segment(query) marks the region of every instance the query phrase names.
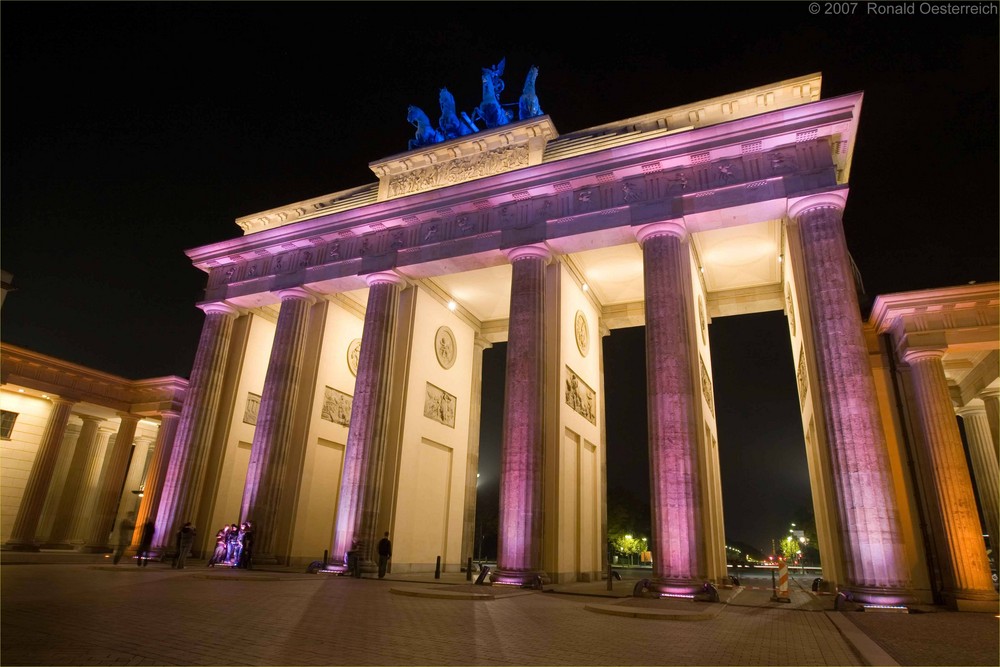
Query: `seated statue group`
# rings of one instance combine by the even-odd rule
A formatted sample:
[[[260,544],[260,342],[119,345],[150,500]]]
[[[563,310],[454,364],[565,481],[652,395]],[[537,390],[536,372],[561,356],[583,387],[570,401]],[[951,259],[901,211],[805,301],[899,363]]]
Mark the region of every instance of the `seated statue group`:
[[[490,129],[508,124],[514,120],[513,106],[517,108],[517,121],[543,115],[535,89],[538,67],[534,65],[530,68],[518,103],[507,104],[500,102],[500,94],[504,88],[502,77],[506,58],[490,68],[482,68],[482,101],[470,114],[456,111],[454,96],[444,87],[439,92],[440,115],[437,126],[433,125],[428,115],[420,108],[414,105],[408,106],[407,119],[416,129],[415,137],[408,142],[409,150],[472,134],[481,131],[478,123],[482,123],[485,129]]]

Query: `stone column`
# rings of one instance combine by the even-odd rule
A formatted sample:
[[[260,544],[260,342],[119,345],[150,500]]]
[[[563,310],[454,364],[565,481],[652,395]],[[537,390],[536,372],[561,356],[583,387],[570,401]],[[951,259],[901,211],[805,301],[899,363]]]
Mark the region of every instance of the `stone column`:
[[[63,491],[60,497],[48,543],[42,548],[55,549],[73,549],[74,545],[70,543],[74,519],[78,514],[82,499],[81,486],[91,458],[98,433],[98,428],[103,419],[87,415],[77,415],[82,419],[83,423],[75,448]]]
[[[383,272],[366,276],[369,288],[349,431],[347,440],[334,536],[331,553],[334,564],[328,569],[343,571],[347,562],[347,552],[353,549],[357,552],[362,572],[378,571],[373,556],[378,508],[380,500],[386,441],[386,421],[399,296],[404,281],[393,273]]]
[[[306,339],[309,309],[317,299],[302,287],[279,290],[281,304],[261,399],[241,505],[241,520],[254,522],[254,559],[262,563],[275,562],[274,545],[276,517],[293,423]]]
[[[466,478],[465,505],[461,556],[463,563],[467,563],[467,558],[475,555],[476,527],[475,523],[477,500],[482,392],[482,363],[484,350],[493,346],[490,342],[476,334],[474,342],[472,361],[473,362],[470,396],[470,412],[468,438],[468,452]]]
[[[116,518],[125,516],[128,512],[138,512],[138,506],[141,502],[141,498],[135,492],[140,491],[145,473],[149,463],[154,453],[152,447],[154,439],[147,436],[135,438],[133,443],[134,447],[132,457],[127,469],[122,488],[122,492],[115,515]]]
[[[153,448],[153,454],[144,479],[143,492],[136,518],[136,529],[131,544],[136,545],[141,540],[142,528],[146,521],[156,516],[159,505],[168,465],[180,417],[180,413],[173,411],[164,411],[160,413],[161,421]]]
[[[1000,389],[994,388],[988,388],[980,392],[979,397],[983,401],[988,423],[995,457],[1000,459],[1000,437],[998,437],[998,421],[1000,421]]]
[[[541,246],[524,246],[507,251],[512,268],[501,458],[497,571],[491,574],[491,581],[498,584],[535,585],[549,581],[547,574],[542,568],[542,534],[543,530],[542,477],[544,393],[544,318],[545,272],[552,255]]]
[[[35,535],[57,461],[60,447],[75,401],[65,398],[53,398],[51,410],[30,472],[9,539],[3,546],[3,550],[28,551],[40,551],[35,542]]]
[[[843,197],[834,192],[801,200],[789,208],[789,216],[800,229],[805,275],[805,295],[809,305],[817,376],[816,381],[830,457],[847,580],[841,589],[855,601],[881,604],[902,604],[915,602],[902,537],[896,499],[893,490],[888,455],[850,262],[842,225]]]
[[[681,220],[651,224],[636,230],[636,237],[643,249],[645,303],[646,367],[651,497],[653,576],[650,589],[663,595],[692,595],[700,591],[707,579],[701,520],[702,493],[699,478],[695,393],[692,381],[691,338],[687,298],[691,292],[689,264],[686,260],[686,228]]]
[[[920,427],[923,435],[923,454],[933,486],[928,491],[942,531],[938,541],[942,557],[943,591],[946,602],[960,610],[996,612],[998,596],[993,587],[968,468],[950,397],[942,359],[944,349],[912,348],[901,355],[910,368]]]
[[[139,417],[128,413],[118,413],[121,421],[98,495],[85,544],[80,551],[86,553],[103,553],[112,551],[113,547],[109,545],[109,537],[113,530],[121,493],[131,454]]]
[[[175,438],[156,516],[156,526],[153,549],[162,555],[166,551],[173,549],[174,536],[185,522],[194,520],[203,480],[220,398],[234,321],[239,314],[236,309],[222,302],[200,305],[206,316]]]
[[[990,541],[991,548],[994,555],[1000,554],[1000,522],[998,522],[998,508],[1000,467],[994,453],[991,434],[985,406],[977,399],[957,411],[963,421],[978,495]]]
[[[89,534],[90,518],[93,514],[93,510],[101,477],[108,451],[109,443],[115,433],[115,429],[110,428],[105,421],[98,429],[96,440],[92,455],[87,463],[85,472],[81,481],[79,504],[75,509],[70,536],[73,544],[82,546]]]

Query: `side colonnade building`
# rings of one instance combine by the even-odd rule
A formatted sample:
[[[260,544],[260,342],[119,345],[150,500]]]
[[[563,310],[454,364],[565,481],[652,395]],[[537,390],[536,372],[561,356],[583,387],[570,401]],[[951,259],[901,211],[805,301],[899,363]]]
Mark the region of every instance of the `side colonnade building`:
[[[814,74],[560,136],[546,114],[415,149],[370,163],[378,182],[241,218],[244,236],[187,251],[194,265],[207,273],[204,328],[169,452],[145,483],[157,492],[146,508],[158,525],[153,546],[166,553],[183,521],[201,526],[195,551],[211,553],[215,525],[253,520],[257,561],[304,565],[330,553],[331,571],[345,568],[347,551],[358,553],[363,571],[374,571],[374,546],[384,530],[393,534],[393,572],[460,568],[473,553],[483,351],[499,341],[507,344],[496,585],[601,579],[606,569],[606,461],[620,443],[607,442],[604,408],[606,390],[647,395],[653,572],[648,589],[667,595],[694,595],[707,584],[728,582],[718,448],[708,328],[713,318],[782,309],[788,319],[824,579],[853,600],[869,603],[943,602],[961,609],[997,608],[976,502],[977,489],[992,541],[996,539],[998,336],[998,287],[995,283],[879,297],[869,321],[863,323],[843,223],[863,93],[820,99],[821,76]],[[646,327],[646,386],[605,387],[602,338],[619,327]],[[973,454],[973,472],[966,467],[956,405]],[[24,528],[8,541],[30,539]]]

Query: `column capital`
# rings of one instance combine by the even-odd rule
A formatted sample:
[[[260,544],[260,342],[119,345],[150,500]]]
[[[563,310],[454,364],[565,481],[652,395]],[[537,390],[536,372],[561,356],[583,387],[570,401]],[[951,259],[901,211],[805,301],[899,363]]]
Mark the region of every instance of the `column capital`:
[[[840,191],[836,192],[830,192],[809,196],[794,200],[788,200],[788,218],[795,219],[807,211],[816,208],[835,208],[842,211],[846,205],[846,191]]]
[[[915,347],[906,349],[901,351],[901,356],[904,362],[908,364],[927,359],[935,359],[942,360],[946,350],[942,348],[920,347]]]
[[[78,399],[70,397],[64,396],[51,396],[50,394],[49,399],[54,406],[59,405],[67,405],[71,406],[79,402]]]
[[[80,419],[85,423],[89,421],[98,424],[106,420],[104,418],[91,415],[74,413],[74,415]]]
[[[658,222],[632,229],[638,243],[642,246],[646,240],[657,236],[668,235],[675,236],[683,241],[687,236],[687,232],[686,225],[682,217],[678,219]]]
[[[402,287],[406,287],[406,280],[395,272],[389,271],[384,271],[368,274],[365,276],[366,284],[370,287],[380,283],[388,283]]]
[[[161,419],[169,419],[173,418],[175,419],[179,419],[181,415],[181,412],[176,410],[162,410],[157,413]]]
[[[981,399],[985,401],[987,399],[995,399],[1000,398],[1000,388],[994,387],[987,387],[979,392],[977,396]]]
[[[233,317],[237,316],[240,314],[238,309],[223,301],[209,303],[197,304],[197,307],[201,309],[205,314],[220,313]]]
[[[141,420],[141,416],[130,413],[124,412],[117,412],[116,414],[122,421],[123,425],[127,420],[132,421],[137,424]]]
[[[956,414],[964,418],[964,417],[979,414],[986,416],[986,407],[982,400],[978,399],[972,399],[964,405],[955,409]]]
[[[521,259],[532,258],[542,259],[546,265],[552,260],[552,254],[544,245],[528,245],[507,249],[504,251],[509,261],[512,263]]]
[[[310,305],[316,303],[317,299],[316,295],[303,287],[293,287],[289,288],[281,289],[275,292],[282,301],[289,300],[303,300],[310,304]]]

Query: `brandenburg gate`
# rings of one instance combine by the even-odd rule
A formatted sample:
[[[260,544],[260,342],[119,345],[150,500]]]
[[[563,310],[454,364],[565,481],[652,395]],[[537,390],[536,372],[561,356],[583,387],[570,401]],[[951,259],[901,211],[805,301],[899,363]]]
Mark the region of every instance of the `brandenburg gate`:
[[[935,587],[958,609],[997,606],[970,482],[940,359],[955,344],[996,356],[996,288],[965,291],[939,339],[918,340],[927,327],[907,328],[914,312],[898,299],[879,302],[876,324],[862,322],[843,226],[863,93],[820,99],[821,75],[815,74],[562,135],[534,96],[534,69],[517,114],[491,106],[490,70],[483,70],[484,100],[473,115],[454,116],[442,90],[442,121],[436,129],[411,107],[417,133],[408,150],[370,163],[376,182],[240,218],[241,237],[187,251],[194,265],[207,273],[204,326],[173,444],[145,488],[138,519],[156,517],[155,547],[168,552],[179,524],[191,520],[201,528],[197,550],[211,553],[213,528],[238,520],[255,522],[257,561],[308,563],[329,552],[329,571],[343,571],[348,551],[358,554],[363,571],[373,571],[374,545],[385,530],[394,536],[393,572],[430,571],[439,555],[445,569],[458,570],[473,552],[483,350],[505,340],[507,355],[501,459],[499,553],[492,583],[524,586],[601,578],[606,568],[606,471],[605,392],[636,389],[605,386],[601,338],[618,327],[645,326],[653,569],[648,590],[665,595],[693,595],[727,578],[714,396],[708,328],[713,318],[775,310],[785,312],[797,378],[824,579],[854,602],[888,604],[928,601]],[[925,455],[922,475],[908,472],[900,424],[906,423]],[[908,364],[906,388],[894,390],[886,360],[898,356]],[[960,341],[947,333],[963,316],[976,323]],[[925,560],[928,540],[938,555],[939,586]],[[899,417],[892,391],[906,393],[911,417]],[[933,536],[920,531],[920,512],[932,513]]]

